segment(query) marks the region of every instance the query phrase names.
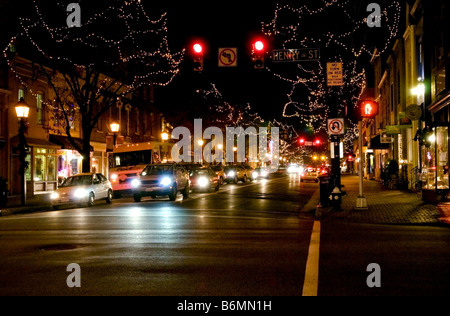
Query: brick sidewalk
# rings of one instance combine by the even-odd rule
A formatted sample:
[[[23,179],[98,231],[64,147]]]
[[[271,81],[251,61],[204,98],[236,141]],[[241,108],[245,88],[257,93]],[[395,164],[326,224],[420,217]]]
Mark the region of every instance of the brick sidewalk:
[[[439,208],[435,205],[427,204],[416,194],[405,191],[393,190],[389,190],[383,187],[380,183],[373,181],[364,181],[364,194],[367,200],[369,207],[369,211],[354,211],[359,193],[359,178],[354,176],[342,176],[342,184],[346,187],[342,189],[349,195],[343,197],[342,212],[337,212],[327,209],[315,213],[320,219],[340,219],[352,222],[383,224],[412,225],[439,225],[443,222],[439,220],[442,216]],[[307,206],[302,210],[302,213],[314,212],[315,207],[320,199],[320,192],[318,192]]]

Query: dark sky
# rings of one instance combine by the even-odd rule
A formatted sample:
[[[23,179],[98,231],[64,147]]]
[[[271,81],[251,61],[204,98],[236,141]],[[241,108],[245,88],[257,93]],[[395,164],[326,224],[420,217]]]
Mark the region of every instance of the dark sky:
[[[294,3],[296,7],[307,5],[311,8],[316,9],[323,6],[323,2],[315,0],[275,0],[207,1],[203,0],[189,1],[167,1],[141,0],[149,16],[157,18],[163,11],[168,13],[169,42],[173,52],[187,48],[186,61],[181,69],[181,73],[168,88],[161,88],[156,90],[156,102],[165,106],[185,106],[191,102],[196,89],[208,87],[209,82],[215,84],[227,103],[243,105],[250,104],[253,110],[266,118],[281,118],[284,106],[288,100],[287,94],[291,91],[292,85],[283,82],[267,71],[258,71],[253,69],[250,53],[252,40],[261,33],[261,22],[268,22],[273,19],[277,2]],[[346,18],[328,11],[318,20],[316,16],[302,20],[302,33],[319,36],[328,31],[335,32],[346,27]],[[2,34],[13,34],[11,27],[14,15],[28,15],[25,13],[34,10],[30,0],[1,0],[0,25],[9,27]],[[204,72],[200,75],[192,72],[190,50],[193,43],[199,39],[205,43],[205,59]],[[237,68],[218,68],[218,51],[219,47],[237,47],[239,52]],[[364,19],[367,4],[374,0],[350,0],[349,13]],[[359,34],[354,39],[368,43],[376,37]],[[288,75],[289,67],[296,70],[296,64],[283,69]],[[13,9],[4,10],[8,2]],[[379,0],[382,3],[391,3],[387,0]],[[273,46],[268,49],[278,48],[272,41]],[[298,48],[294,42],[292,48]],[[83,5],[84,0],[77,0]],[[307,93],[302,98],[308,98]]]
[[[281,116],[280,100],[289,90],[285,91],[281,90],[280,82],[267,72],[254,70],[250,60],[251,44],[254,38],[261,35],[261,22],[271,20],[274,15],[276,1],[185,1],[174,4],[169,2],[154,3],[154,1],[144,0],[143,4],[148,12],[152,13],[154,9],[168,11],[169,40],[174,50],[188,47],[187,61],[181,75],[167,91],[175,88],[179,91],[185,89],[192,89],[192,84],[205,85],[210,82],[215,84],[227,102],[244,105],[250,103],[254,111],[269,116]],[[205,60],[203,75],[193,74],[189,65],[190,56],[189,51],[193,43],[199,40],[205,44]],[[218,51],[219,47],[238,47],[238,68],[218,68]],[[186,98],[190,97],[189,92],[185,90]]]

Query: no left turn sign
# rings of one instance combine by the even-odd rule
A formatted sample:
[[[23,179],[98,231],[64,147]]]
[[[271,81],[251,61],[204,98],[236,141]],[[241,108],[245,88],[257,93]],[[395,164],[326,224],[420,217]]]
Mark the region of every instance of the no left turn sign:
[[[237,67],[237,48],[219,48],[219,67]]]

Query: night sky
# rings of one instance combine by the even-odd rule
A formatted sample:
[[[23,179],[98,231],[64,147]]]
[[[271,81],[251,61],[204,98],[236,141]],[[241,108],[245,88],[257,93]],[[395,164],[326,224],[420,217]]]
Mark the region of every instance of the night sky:
[[[268,119],[281,119],[284,106],[288,101],[287,94],[292,90],[292,85],[282,81],[266,70],[260,71],[254,70],[251,61],[251,45],[255,37],[261,36],[261,23],[271,21],[274,17],[276,3],[290,3],[297,7],[307,4],[309,8],[316,9],[323,6],[323,2],[314,0],[278,1],[269,0],[259,1],[254,0],[238,1],[207,1],[203,0],[175,2],[168,1],[141,0],[147,12],[153,18],[158,18],[163,11],[168,13],[169,42],[172,52],[187,48],[186,60],[182,65],[181,73],[169,87],[156,89],[155,102],[164,108],[185,107],[192,103],[196,90],[209,87],[212,82],[223,96],[224,101],[242,106],[250,104],[253,111]],[[334,12],[332,7],[323,14],[302,20],[302,27],[299,31],[304,36],[314,36],[319,37],[327,32],[340,32],[348,28],[346,17]],[[18,16],[27,16],[35,10],[30,0],[17,1],[3,0],[1,6],[3,18],[0,22],[2,29],[6,29],[0,38],[2,42],[14,33]],[[217,67],[219,47],[237,47],[239,52],[237,68],[221,68]],[[202,41],[205,45],[205,58],[204,71],[201,75],[192,71],[190,50],[195,41]],[[351,0],[348,6],[348,13],[360,19],[367,17],[366,8],[370,0]],[[358,34],[352,39],[357,46],[363,42],[369,47],[375,45],[378,34],[367,28],[367,34]],[[296,64],[283,68],[283,75],[296,77]],[[276,38],[269,39],[269,50],[277,48]],[[308,98],[308,91],[301,91],[303,100]],[[288,121],[293,125],[297,122],[295,118]],[[82,7],[86,0],[78,0]],[[326,61],[326,52],[322,52],[322,57]],[[290,48],[298,48],[294,42]],[[380,0],[381,5],[388,0]]]

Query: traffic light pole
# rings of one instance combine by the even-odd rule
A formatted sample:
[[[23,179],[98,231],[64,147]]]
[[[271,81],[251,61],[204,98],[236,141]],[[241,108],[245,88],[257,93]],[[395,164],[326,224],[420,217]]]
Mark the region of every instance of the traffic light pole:
[[[355,210],[363,211],[368,210],[368,204],[365,196],[364,195],[363,186],[364,166],[365,162],[365,158],[363,152],[363,123],[362,119],[359,123],[359,149],[360,155],[359,170],[360,186],[359,191],[359,195],[357,200],[357,204]]]

